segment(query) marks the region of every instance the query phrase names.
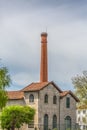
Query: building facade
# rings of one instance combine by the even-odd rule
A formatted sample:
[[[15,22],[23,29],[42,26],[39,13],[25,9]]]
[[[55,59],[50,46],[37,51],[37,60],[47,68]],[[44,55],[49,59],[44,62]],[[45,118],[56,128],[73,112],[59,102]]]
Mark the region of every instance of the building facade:
[[[33,123],[28,125],[24,125],[24,129],[28,130],[29,129],[49,130],[56,128],[60,130],[75,128],[76,122],[76,103],[79,101],[77,97],[70,91],[62,91],[53,81],[49,82],[48,79],[48,72],[47,47],[47,33],[42,33],[41,36],[41,57],[40,76],[40,82],[35,83],[31,83],[31,84],[25,87],[22,90],[18,91],[8,91],[8,95],[9,101],[8,99],[7,105],[27,105],[32,107],[35,108],[36,112],[35,114]]]
[[[77,109],[76,112],[77,117],[76,115],[77,118],[76,121],[78,123],[81,130],[87,130],[87,108],[84,107],[86,106],[82,106],[82,107]]]

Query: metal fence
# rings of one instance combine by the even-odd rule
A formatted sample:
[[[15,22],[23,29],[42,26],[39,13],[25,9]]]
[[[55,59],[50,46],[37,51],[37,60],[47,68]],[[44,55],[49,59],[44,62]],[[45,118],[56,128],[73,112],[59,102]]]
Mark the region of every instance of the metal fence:
[[[80,130],[87,130],[87,125],[79,125]]]
[[[79,125],[77,124],[69,126],[64,125],[66,124],[60,124],[62,125],[57,124],[57,126],[53,128],[53,126],[52,125],[48,125],[38,124],[39,125],[34,125],[34,130],[39,130],[37,129],[42,130],[87,130],[87,129],[81,129]]]

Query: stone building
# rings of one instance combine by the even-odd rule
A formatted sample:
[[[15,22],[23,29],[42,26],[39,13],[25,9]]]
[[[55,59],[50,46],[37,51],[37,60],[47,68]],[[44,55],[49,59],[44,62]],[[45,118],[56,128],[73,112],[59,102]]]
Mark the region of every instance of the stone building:
[[[50,129],[57,128],[60,130],[68,129],[74,128],[76,123],[76,103],[79,101],[77,97],[70,91],[63,91],[52,81],[48,81],[48,72],[47,47],[47,33],[43,32],[41,35],[41,57],[40,76],[40,82],[32,83],[29,85],[18,91],[8,91],[8,95],[9,99],[7,105],[28,105],[36,109],[36,112],[34,117],[34,121],[32,121],[32,124],[27,125],[29,126],[24,126],[26,130],[36,128],[34,129],[46,130]]]

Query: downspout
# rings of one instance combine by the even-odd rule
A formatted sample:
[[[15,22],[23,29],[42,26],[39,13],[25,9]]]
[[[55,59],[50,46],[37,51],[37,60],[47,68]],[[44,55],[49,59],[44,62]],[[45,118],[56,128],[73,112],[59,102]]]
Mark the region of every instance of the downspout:
[[[39,112],[40,104],[39,103],[40,103],[39,99],[40,101],[39,97],[40,98],[39,94],[40,94],[38,90],[38,130],[39,128],[40,130],[40,126],[39,117]]]
[[[60,95],[59,97],[59,130],[60,130]]]

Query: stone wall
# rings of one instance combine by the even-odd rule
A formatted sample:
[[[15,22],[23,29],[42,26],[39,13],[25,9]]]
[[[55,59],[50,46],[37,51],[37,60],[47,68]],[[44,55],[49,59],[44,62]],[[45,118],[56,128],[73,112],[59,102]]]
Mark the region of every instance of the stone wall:
[[[64,124],[65,122],[65,118],[68,116],[72,117],[71,118],[72,126],[74,126],[76,122],[76,102],[74,98],[69,94],[68,95],[64,97],[61,99],[60,100],[60,124]],[[70,108],[66,108],[66,97],[70,97]]]
[[[42,124],[43,126],[44,122],[44,115],[47,114],[48,114],[49,119],[48,117],[49,120],[48,123],[50,129],[52,129],[52,125],[53,115],[56,115],[57,117],[57,123],[59,123],[59,93],[57,89],[51,84],[48,84],[50,85],[46,87],[39,92],[39,105],[38,103],[39,107],[38,105],[38,110],[39,124]],[[48,103],[44,103],[44,97],[46,93],[48,96]],[[53,96],[56,95],[57,99],[57,104],[53,104]]]
[[[22,106],[26,105],[25,100],[23,99],[18,99],[20,100],[16,99],[18,100],[13,99],[15,100],[8,100],[7,105],[6,103],[7,106],[14,105],[22,105]]]
[[[34,121],[35,126],[33,127],[37,127],[38,123],[38,92],[25,92],[24,96],[25,94],[25,99],[26,105],[28,105],[33,108],[35,108],[35,112]],[[30,94],[33,94],[34,96],[34,102],[29,102],[29,98]]]

